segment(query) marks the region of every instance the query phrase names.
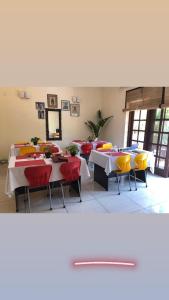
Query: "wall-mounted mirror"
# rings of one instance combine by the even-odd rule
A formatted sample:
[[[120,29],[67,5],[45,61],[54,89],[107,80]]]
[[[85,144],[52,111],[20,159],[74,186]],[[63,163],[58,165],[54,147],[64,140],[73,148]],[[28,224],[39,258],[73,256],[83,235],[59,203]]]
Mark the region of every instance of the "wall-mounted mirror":
[[[62,135],[61,118],[61,110],[59,109],[46,109],[46,140],[62,140]]]

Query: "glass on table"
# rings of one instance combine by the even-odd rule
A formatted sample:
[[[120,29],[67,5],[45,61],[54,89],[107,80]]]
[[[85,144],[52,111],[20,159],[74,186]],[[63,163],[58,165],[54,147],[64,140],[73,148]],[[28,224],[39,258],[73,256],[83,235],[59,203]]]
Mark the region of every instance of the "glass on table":
[[[116,144],[113,148],[114,152],[118,152],[119,150],[117,145]]]

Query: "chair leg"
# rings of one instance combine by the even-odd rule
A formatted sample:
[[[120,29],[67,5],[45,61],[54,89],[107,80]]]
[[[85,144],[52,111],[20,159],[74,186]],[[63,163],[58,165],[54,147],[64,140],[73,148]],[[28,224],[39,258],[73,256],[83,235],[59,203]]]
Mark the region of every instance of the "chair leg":
[[[82,202],[81,195],[80,183],[78,179],[77,183],[78,181],[78,186],[80,198],[80,202]]]
[[[50,210],[52,210],[52,200],[51,191],[50,182],[48,186],[49,190],[49,194],[50,206]]]
[[[27,200],[27,187],[25,187],[24,200],[25,210],[25,214],[27,212],[27,208],[26,204]]]
[[[29,186],[27,189],[28,203],[29,214],[30,212],[31,214],[31,208],[30,201],[30,197]]]
[[[148,187],[147,182],[147,170],[145,170],[145,177],[146,189]]]
[[[65,201],[64,192],[63,185],[61,184],[60,183],[62,194],[63,204],[63,208],[65,208],[65,202],[64,199]]]
[[[120,184],[119,177],[116,173],[117,178],[118,188],[118,195],[120,195]]]
[[[130,191],[132,191],[131,186],[130,175],[130,171],[128,174],[129,179],[129,183]]]
[[[135,170],[133,170],[134,174],[135,186],[135,191],[137,191],[137,187],[136,178],[136,174]]]

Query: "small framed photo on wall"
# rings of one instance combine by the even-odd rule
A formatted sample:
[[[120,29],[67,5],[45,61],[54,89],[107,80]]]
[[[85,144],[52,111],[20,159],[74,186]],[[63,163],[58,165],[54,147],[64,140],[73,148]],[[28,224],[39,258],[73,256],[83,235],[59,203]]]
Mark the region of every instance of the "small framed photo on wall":
[[[79,117],[80,115],[80,105],[78,104],[71,104],[70,107],[70,115],[74,117]]]
[[[45,119],[45,111],[43,110],[39,110],[38,113],[38,118],[41,119]]]
[[[72,96],[72,102],[75,103],[76,103],[76,99],[77,97],[76,96]]]
[[[58,96],[53,94],[47,94],[47,98],[48,108],[58,108]]]
[[[78,96],[72,96],[72,102],[75,103],[80,103],[80,97]]]
[[[61,100],[61,109],[64,111],[70,111],[70,101],[68,100]]]
[[[35,106],[37,110],[44,110],[45,108],[45,102],[35,102]]]

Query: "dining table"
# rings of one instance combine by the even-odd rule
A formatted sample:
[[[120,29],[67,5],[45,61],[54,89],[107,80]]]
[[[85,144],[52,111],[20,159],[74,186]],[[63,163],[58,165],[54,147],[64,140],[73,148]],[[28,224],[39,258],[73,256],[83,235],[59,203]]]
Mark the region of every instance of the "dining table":
[[[89,162],[94,164],[94,181],[95,181],[101,185],[104,189],[108,191],[109,189],[109,178],[114,177],[115,175],[114,171],[117,170],[116,161],[118,157],[123,156],[129,154],[131,158],[131,168],[133,168],[135,164],[134,160],[137,154],[142,153],[146,153],[147,155],[147,162],[149,170],[153,173],[154,173],[155,160],[153,152],[144,150],[136,149],[137,150],[121,152],[116,151],[116,152],[112,150],[112,151],[108,150],[106,151],[92,150],[90,155],[89,158]],[[137,174],[137,179],[141,180],[141,181],[145,182],[145,173],[142,171],[138,171]]]
[[[109,142],[101,140],[93,141],[90,142],[86,140],[74,140],[73,139],[72,144],[75,144],[78,148],[80,154],[82,154],[82,150],[81,149],[82,145],[88,143],[92,144],[94,150],[96,150],[97,145],[101,143],[108,144],[109,144]]]
[[[40,151],[40,147],[42,146],[46,146],[46,147],[50,146],[54,146],[58,147],[59,151],[61,151],[61,150],[60,146],[54,143],[41,143],[40,145],[40,143],[36,145],[30,144],[32,143],[29,143],[25,144],[12,144],[10,148],[10,150],[9,157],[14,156],[18,156],[21,148],[23,147],[32,146],[36,149],[36,152],[39,152]]]
[[[5,190],[5,194],[9,196],[7,197],[15,196],[16,204],[16,208],[17,206],[17,197],[19,194],[23,194],[26,186],[28,186],[28,182],[24,174],[25,168],[30,167],[40,166],[47,165],[52,165],[52,170],[49,182],[54,184],[58,182],[63,179],[63,177],[60,171],[60,166],[64,163],[63,161],[59,162],[55,162],[50,158],[46,159],[42,155],[35,159],[33,158],[28,158],[24,159],[18,158],[15,156],[10,156],[7,172]],[[80,173],[80,179],[82,183],[89,179],[90,177],[90,173],[85,159],[79,156],[77,157],[81,160]]]

